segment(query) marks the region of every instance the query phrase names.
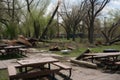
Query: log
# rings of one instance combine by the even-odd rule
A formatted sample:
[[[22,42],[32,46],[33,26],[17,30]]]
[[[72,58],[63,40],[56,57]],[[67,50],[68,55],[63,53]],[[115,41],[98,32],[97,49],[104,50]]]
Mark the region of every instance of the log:
[[[76,56],[76,60],[79,60],[84,58],[86,56],[84,54],[92,52],[91,51],[88,47],[88,49],[84,51],[84,52],[77,57]]]
[[[72,59],[69,61],[72,63],[78,64],[79,66],[83,66],[96,69],[97,67],[97,65],[93,63],[85,61]]]

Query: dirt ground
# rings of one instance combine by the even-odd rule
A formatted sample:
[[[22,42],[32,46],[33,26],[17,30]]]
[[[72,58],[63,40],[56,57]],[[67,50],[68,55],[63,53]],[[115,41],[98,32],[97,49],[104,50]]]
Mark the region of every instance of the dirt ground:
[[[54,54],[50,53],[52,52],[41,51],[39,54],[39,52],[35,53],[29,53],[27,54],[28,58],[33,58],[48,57],[49,56],[50,58],[50,56],[58,59],[63,63],[72,67],[72,73],[71,80],[120,80],[120,72],[113,72],[115,73],[111,72],[103,72],[103,70],[101,69],[93,69],[82,66],[79,66],[75,64],[71,63],[70,63],[69,59],[71,58],[61,56]],[[64,78],[66,77],[60,75],[55,75],[56,80],[69,80]],[[15,62],[15,60],[11,60],[10,62],[10,60],[6,60],[6,61],[3,62],[6,63],[7,63],[6,66],[14,63],[12,62]],[[68,73],[68,71],[63,71],[61,72],[67,75]],[[2,64],[1,65],[2,67]]]
[[[61,56],[54,54],[53,54],[50,52],[46,52],[42,51],[44,52],[40,54],[41,53],[37,53],[37,54],[33,56],[34,55],[31,55],[32,59],[34,57],[41,57],[41,56],[45,57],[50,56],[58,59],[63,63],[72,67],[72,73],[71,80],[120,80],[120,72],[118,72],[104,71],[104,70],[99,68],[97,69],[93,69],[82,66],[76,65],[78,64],[70,63],[70,60],[71,58]],[[56,76],[56,80],[65,80],[67,79],[63,79],[65,78],[57,75]],[[67,74],[68,74],[68,71],[62,71],[62,73]]]

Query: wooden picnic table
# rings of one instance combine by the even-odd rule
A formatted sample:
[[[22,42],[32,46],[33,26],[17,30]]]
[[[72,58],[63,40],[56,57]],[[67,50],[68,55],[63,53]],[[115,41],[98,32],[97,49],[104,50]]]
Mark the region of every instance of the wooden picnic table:
[[[10,46],[4,47],[4,49],[6,52],[6,54],[16,53],[20,53],[19,50],[19,49],[25,47],[21,45],[17,45],[19,46]]]
[[[115,52],[111,53],[93,53],[83,54],[86,56],[91,56],[92,63],[93,61],[93,60],[97,58],[98,59],[103,58],[108,59],[112,58],[113,62],[118,61],[118,56],[120,56],[120,52]]]
[[[28,67],[32,67],[32,71],[33,70],[36,68],[38,68],[45,69],[44,65],[47,64],[48,65],[48,69],[52,68],[51,67],[50,64],[54,62],[58,62],[58,60],[51,57],[47,57],[43,58],[29,59],[22,60],[16,61],[22,66],[19,70],[21,71],[19,72],[23,72],[24,69],[26,73],[27,72],[29,71]]]
[[[26,78],[31,78],[44,75],[46,75],[50,74],[48,75],[53,74],[56,72],[59,72],[61,70],[59,69],[51,69],[51,63],[58,62],[58,60],[54,58],[50,57],[43,57],[45,58],[40,58],[30,59],[20,60],[16,62],[18,63],[22,66],[19,67],[19,72],[22,74],[20,75],[17,77]],[[49,65],[47,67],[44,65]],[[25,72],[27,74],[23,75]]]
[[[54,62],[58,62],[58,60],[54,58],[50,57],[47,57],[43,58],[29,59],[21,60],[17,61],[20,65],[24,67],[35,66],[43,64],[49,64]]]
[[[5,49],[3,48],[9,45],[7,44],[5,44],[1,43],[0,45],[0,49]]]
[[[97,60],[97,62],[99,61],[99,65],[100,64],[104,67],[105,71],[107,69],[113,70],[112,69],[116,68],[116,66],[119,66],[118,60],[119,61],[120,52],[111,52],[109,53],[92,53],[84,54],[84,55],[89,57],[90,56],[89,60],[90,58],[91,60],[91,62],[94,63],[94,60]],[[117,63],[116,64],[116,62],[117,62]],[[97,63],[97,64],[98,64],[98,63]]]
[[[60,64],[59,66],[58,61],[59,63],[58,59],[57,59],[50,57],[43,57],[45,58],[40,58],[30,59],[20,60],[16,62],[20,64],[21,65],[15,68],[14,66],[10,67],[8,66],[9,77],[11,80],[16,79],[23,79],[34,78],[38,77],[39,78],[40,76],[51,75],[52,75],[54,79],[54,74],[59,72],[61,70],[68,70],[70,71],[70,75],[68,76],[70,79],[71,73],[71,68],[67,66]],[[60,68],[51,68],[51,65],[55,65],[59,67]],[[19,70],[19,73],[17,74],[16,70],[17,72],[16,68],[20,69]],[[13,70],[15,71],[12,71]]]

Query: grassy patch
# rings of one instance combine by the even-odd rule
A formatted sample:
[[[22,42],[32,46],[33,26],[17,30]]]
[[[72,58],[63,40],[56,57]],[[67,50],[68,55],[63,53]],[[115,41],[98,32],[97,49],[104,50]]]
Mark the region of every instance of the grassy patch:
[[[52,52],[54,53],[65,56],[73,57],[77,57],[78,56],[82,53],[88,48],[86,47],[78,47],[80,48],[76,48],[76,49],[71,51],[70,53],[65,53],[67,54],[57,51],[59,52]],[[104,49],[113,49],[120,50],[120,45],[112,45],[110,46],[97,46],[93,48],[90,48],[92,53],[96,53],[103,52]]]
[[[8,75],[7,70],[0,70],[0,80],[8,80]]]

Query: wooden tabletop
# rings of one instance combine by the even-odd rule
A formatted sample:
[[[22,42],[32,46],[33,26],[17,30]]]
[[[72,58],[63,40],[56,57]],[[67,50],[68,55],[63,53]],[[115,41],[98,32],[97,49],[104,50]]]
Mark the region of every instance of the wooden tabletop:
[[[43,58],[30,59],[21,60],[17,61],[20,65],[25,66],[30,66],[28,65],[32,66],[30,65],[42,64],[56,62],[58,62],[58,60],[54,58],[50,57],[47,57]]]
[[[83,55],[90,56],[119,56],[120,54],[120,52],[114,52],[110,53],[91,53],[85,54]]]
[[[17,46],[8,46],[3,48],[8,49],[18,48],[22,48],[24,46],[19,46],[21,45]]]

